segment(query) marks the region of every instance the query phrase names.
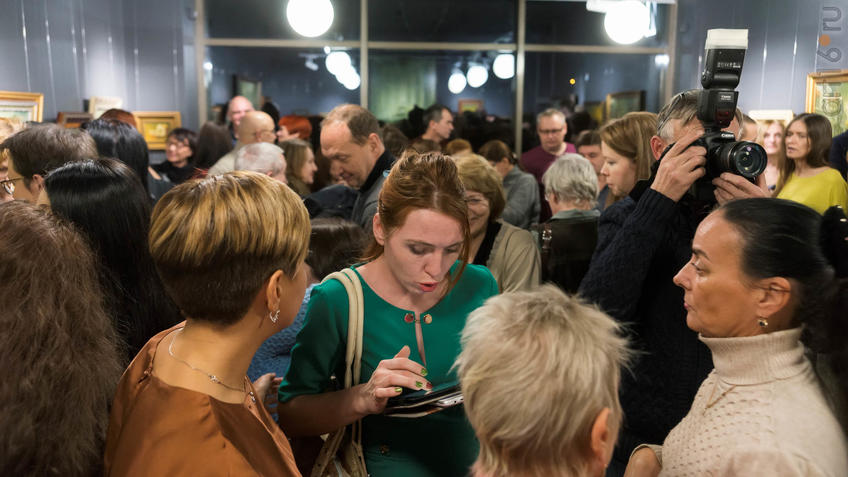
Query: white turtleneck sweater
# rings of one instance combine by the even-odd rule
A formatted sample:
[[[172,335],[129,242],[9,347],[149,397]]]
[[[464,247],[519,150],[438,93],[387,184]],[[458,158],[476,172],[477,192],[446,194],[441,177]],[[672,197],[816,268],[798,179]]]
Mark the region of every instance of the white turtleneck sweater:
[[[848,477],[848,445],[844,434],[826,401],[810,362],[806,359],[800,338],[801,330],[796,328],[752,337],[734,338],[700,338],[712,351],[714,369],[700,387],[688,414],[667,436],[660,454],[663,476],[705,475],[722,476],[818,476]]]

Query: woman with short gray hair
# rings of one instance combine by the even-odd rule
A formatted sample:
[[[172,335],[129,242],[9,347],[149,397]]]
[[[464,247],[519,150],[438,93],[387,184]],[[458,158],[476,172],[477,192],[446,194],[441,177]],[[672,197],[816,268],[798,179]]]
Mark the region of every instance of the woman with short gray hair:
[[[598,309],[549,285],[545,285],[535,291],[506,293],[489,299],[468,317],[461,338],[462,349],[456,364],[463,394],[465,411],[480,443],[480,452],[472,470],[474,477],[534,476],[602,476],[611,457],[622,418],[618,394],[619,375],[630,354],[619,324]]]
[[[552,218],[538,226],[538,242],[541,252],[543,281],[553,282],[565,291],[572,293],[576,292],[583,277],[588,269],[597,240],[597,232],[600,213],[595,207],[598,187],[597,176],[591,163],[580,155],[568,153],[558,158],[542,176],[547,200],[552,211]]]

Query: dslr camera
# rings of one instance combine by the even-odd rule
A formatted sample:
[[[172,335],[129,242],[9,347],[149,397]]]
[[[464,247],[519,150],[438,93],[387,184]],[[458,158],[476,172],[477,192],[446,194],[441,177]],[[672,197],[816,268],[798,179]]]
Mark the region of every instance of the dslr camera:
[[[705,67],[701,77],[702,90],[700,90],[697,102],[697,117],[703,124],[705,134],[690,145],[704,147],[706,151],[706,174],[694,184],[692,193],[697,199],[714,201],[712,179],[727,171],[741,176],[756,184],[756,177],[766,170],[767,156],[765,150],[757,143],[745,141],[737,141],[733,134],[721,130],[729,126],[735,115],[738,93],[735,89],[739,83],[747,44],[747,30],[712,29],[707,32]]]

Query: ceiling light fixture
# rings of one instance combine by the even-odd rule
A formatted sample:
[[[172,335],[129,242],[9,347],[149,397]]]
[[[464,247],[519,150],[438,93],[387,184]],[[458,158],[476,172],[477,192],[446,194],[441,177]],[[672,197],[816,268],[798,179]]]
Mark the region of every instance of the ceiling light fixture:
[[[289,0],[286,10],[286,16],[290,25],[296,32],[302,36],[312,38],[322,35],[328,31],[333,22],[334,16],[334,10],[330,0]]]
[[[474,88],[477,88],[485,84],[488,79],[488,70],[485,66],[478,64],[471,64],[467,70],[466,77],[468,85]]]
[[[495,59],[492,66],[492,70],[497,77],[501,79],[511,79],[515,73],[515,58],[513,54],[509,53],[500,53]]]

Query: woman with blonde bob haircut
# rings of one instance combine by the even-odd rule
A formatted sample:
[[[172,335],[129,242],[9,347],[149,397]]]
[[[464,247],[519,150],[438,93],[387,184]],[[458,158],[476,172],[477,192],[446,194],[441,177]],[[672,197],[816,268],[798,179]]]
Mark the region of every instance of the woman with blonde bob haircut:
[[[651,167],[654,162],[654,156],[650,146],[651,137],[657,132],[657,115],[649,112],[631,112],[601,128],[601,147],[604,163],[601,171],[611,192],[607,199],[607,206],[627,196],[639,180],[644,180],[650,177]]]
[[[507,293],[490,299],[470,315],[462,334],[462,350],[456,364],[464,397],[465,410],[480,442],[480,453],[473,468],[474,477],[539,476],[602,476],[611,457],[622,417],[618,394],[619,375],[630,354],[619,324],[597,308],[564,293],[552,285],[545,285],[534,291]]]
[[[112,408],[105,457],[105,475],[128,475],[142,471],[147,475],[221,475],[298,475],[289,443],[261,403],[274,375],[268,373],[252,385],[245,375],[254,353],[266,339],[292,323],[304,295],[307,274],[304,265],[310,232],[308,215],[298,196],[282,183],[258,173],[239,171],[179,185],[163,196],[154,209],[149,237],[151,254],[164,285],[187,320],[183,323],[156,335],[142,349],[122,377]]]

